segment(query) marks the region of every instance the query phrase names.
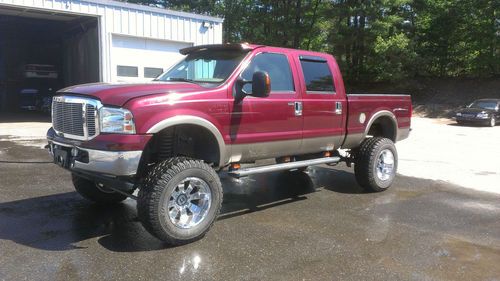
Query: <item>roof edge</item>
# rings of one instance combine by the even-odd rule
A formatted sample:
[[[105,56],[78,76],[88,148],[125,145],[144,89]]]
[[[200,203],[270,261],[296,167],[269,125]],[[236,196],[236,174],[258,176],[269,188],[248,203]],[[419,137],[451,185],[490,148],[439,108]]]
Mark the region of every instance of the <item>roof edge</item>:
[[[147,11],[161,14],[165,14],[175,16],[188,18],[192,18],[210,21],[219,23],[223,23],[223,19],[221,18],[199,14],[179,11],[172,10],[164,8],[150,6],[131,3],[126,2],[122,2],[111,0],[79,0],[83,2],[91,3],[99,5],[107,5],[117,7]]]

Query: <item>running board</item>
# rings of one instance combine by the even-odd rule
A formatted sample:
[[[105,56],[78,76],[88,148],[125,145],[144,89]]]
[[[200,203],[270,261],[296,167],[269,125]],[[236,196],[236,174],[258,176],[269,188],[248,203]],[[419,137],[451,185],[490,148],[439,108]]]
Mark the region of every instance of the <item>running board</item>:
[[[228,172],[229,175],[237,178],[246,176],[256,174],[271,172],[285,170],[289,170],[304,167],[317,165],[324,164],[337,163],[341,161],[341,157],[324,157],[326,158],[321,158],[309,160],[297,161],[263,166],[248,168],[234,170]]]

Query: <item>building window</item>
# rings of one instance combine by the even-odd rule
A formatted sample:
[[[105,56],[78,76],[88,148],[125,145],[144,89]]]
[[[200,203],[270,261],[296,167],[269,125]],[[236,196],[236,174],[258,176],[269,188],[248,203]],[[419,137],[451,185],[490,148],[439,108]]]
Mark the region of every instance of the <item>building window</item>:
[[[144,67],[144,77],[147,78],[156,78],[161,74],[163,73],[163,69],[161,68],[148,67]]]
[[[117,68],[117,76],[126,77],[138,77],[138,67],[132,66],[126,66],[118,65]]]
[[[307,92],[318,92],[330,94],[335,93],[334,80],[331,72],[326,60],[321,58],[316,59],[310,58],[301,58],[301,66],[303,71]]]

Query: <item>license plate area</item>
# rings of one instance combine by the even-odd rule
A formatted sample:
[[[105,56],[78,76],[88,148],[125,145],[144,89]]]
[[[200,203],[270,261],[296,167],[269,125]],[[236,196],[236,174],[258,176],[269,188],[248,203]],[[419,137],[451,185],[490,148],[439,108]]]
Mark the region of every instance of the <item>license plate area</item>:
[[[53,149],[53,159],[54,163],[64,168],[69,169],[70,165],[70,148],[62,147],[58,145],[54,145],[52,149]]]

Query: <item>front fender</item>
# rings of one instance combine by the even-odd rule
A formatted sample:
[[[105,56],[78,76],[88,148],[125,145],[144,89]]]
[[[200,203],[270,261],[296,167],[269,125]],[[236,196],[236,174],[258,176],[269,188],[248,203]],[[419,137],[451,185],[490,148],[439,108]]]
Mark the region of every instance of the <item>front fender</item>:
[[[221,133],[215,125],[209,121],[203,118],[195,116],[189,115],[178,115],[163,120],[157,123],[147,130],[147,134],[153,134],[157,133],[165,129],[177,125],[195,125],[200,126],[206,129],[211,132],[214,137],[216,138],[220,153],[219,158],[219,164],[221,167],[225,165],[227,161],[226,156],[229,154]]]

